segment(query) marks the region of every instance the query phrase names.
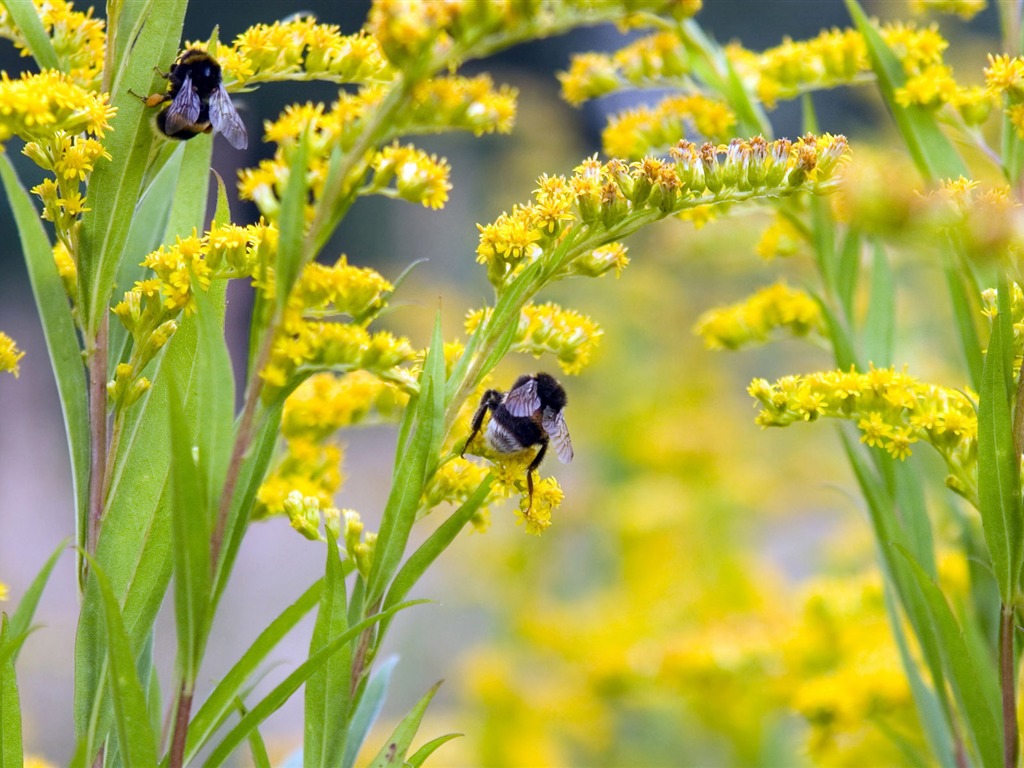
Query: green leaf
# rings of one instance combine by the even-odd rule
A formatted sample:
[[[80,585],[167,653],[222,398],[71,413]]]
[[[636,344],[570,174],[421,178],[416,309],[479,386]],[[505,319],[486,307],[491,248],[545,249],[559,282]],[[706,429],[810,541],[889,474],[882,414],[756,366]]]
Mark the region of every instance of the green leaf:
[[[415,736],[427,707],[441,685],[440,680],[427,692],[399,724],[380,751],[371,763],[369,768],[399,768],[405,764],[405,756]]]
[[[957,763],[950,731],[939,699],[923,680],[918,663],[912,652],[906,638],[905,623],[894,604],[895,598],[891,584],[885,584],[885,605],[890,627],[897,644],[901,660],[915,703],[922,727],[934,754],[942,768],[956,768]]]
[[[107,0],[107,64],[111,65],[111,72],[105,74],[105,80],[111,83],[111,90],[117,89],[126,69],[126,58],[132,48],[132,44],[138,37],[144,23],[152,11],[153,0]]]
[[[463,736],[463,734],[455,733],[451,733],[433,739],[425,744],[419,749],[406,761],[405,765],[411,768],[420,768],[431,755],[442,745],[450,741]]]
[[[125,766],[152,766],[156,764],[157,756],[156,737],[151,729],[146,695],[138,676],[130,640],[124,625],[120,607],[109,580],[95,559],[88,556],[91,574],[98,584],[102,597],[107,635],[108,660],[110,665],[110,691],[113,704],[115,728],[118,738],[121,756]]]
[[[949,681],[969,734],[983,765],[995,768],[1002,765],[1002,730],[997,714],[1000,710],[998,684],[976,661],[950,608],[937,585],[917,563],[905,548],[896,546],[909,564],[917,586],[925,600],[932,621],[940,635],[943,658]]]
[[[468,499],[438,527],[406,561],[393,579],[383,604],[384,608],[388,608],[403,600],[430,566],[451,543],[476,513],[487,498],[494,478],[489,474]]]
[[[56,548],[23,595],[10,621],[11,635],[15,637],[28,632],[42,593],[55,566],[60,556],[68,546],[69,540],[65,539]]]
[[[398,656],[391,656],[383,661],[371,676],[352,718],[347,734],[344,757],[341,764],[342,768],[353,768],[357,757],[367,735],[379,716],[395,668],[398,662]]]
[[[873,259],[869,303],[865,319],[865,326],[863,331],[865,359],[877,367],[886,367],[892,364],[894,340],[895,336],[896,300],[894,282],[887,255],[881,242],[875,241],[873,251]]]
[[[248,741],[253,761],[255,768],[271,768],[271,761],[264,741],[257,727],[249,734]],[[249,712],[241,698],[235,697],[235,708],[243,718]]]
[[[140,280],[144,278],[147,268],[142,265],[144,257],[166,242],[165,232],[174,204],[175,192],[182,167],[185,146],[183,144],[157,172],[145,190],[135,212],[126,243],[123,257],[119,266],[113,301],[117,301]],[[131,336],[119,321],[112,317],[109,330],[110,353],[108,357],[109,377],[113,378],[117,363],[126,362],[130,350]]]
[[[1012,373],[1013,335],[1009,303],[1009,290],[1004,278],[999,283],[999,312],[994,321],[988,351],[985,357],[979,396],[978,421],[978,488],[981,519],[1002,601],[1007,605],[1014,605],[1020,592],[1019,582],[1024,554],[1024,523],[1022,516],[1019,457],[1014,455],[1011,394],[1008,380]]]
[[[189,763],[208,742],[232,711],[235,699],[242,687],[285,635],[320,601],[324,583],[323,579],[316,582],[300,597],[269,624],[240,659],[220,680],[191,721],[186,744],[185,763]]]
[[[951,141],[943,134],[933,112],[918,106],[902,107],[895,100],[895,91],[904,85],[906,78],[901,63],[884,42],[875,25],[866,15],[857,0],[846,0],[848,10],[858,30],[864,39],[881,94],[899,130],[916,165],[926,180],[933,182],[940,179],[970,175]]]
[[[226,281],[213,284],[208,292],[198,289],[194,293],[197,309],[198,340],[196,396],[197,400],[197,441],[202,479],[207,498],[206,508],[211,514],[215,514],[222,491],[233,446],[235,389],[234,374],[224,334]],[[206,527],[212,530],[212,524]]]
[[[37,210],[28,194],[18,179],[7,155],[0,152],[0,174],[18,231],[29,277],[57,386],[68,440],[77,513],[77,542],[84,543],[87,504],[90,451],[85,369],[70,306],[54,261],[51,245]],[[25,3],[28,8],[35,8],[31,3]]]
[[[209,768],[221,765],[250,732],[286,702],[291,696],[312,674],[323,666],[332,656],[359,636],[363,631],[382,619],[394,614],[398,611],[425,601],[415,601],[405,603],[370,617],[360,622],[322,648],[301,664],[263,699],[227,733],[223,739],[212,751],[205,764]]]
[[[347,645],[308,679],[305,685],[305,708],[303,753],[305,768],[338,766],[344,751],[346,728],[351,708],[352,648]],[[345,632],[348,626],[345,574],[334,535],[328,530],[327,556],[323,594],[309,649],[310,657],[329,643],[331,639]]]
[[[55,69],[67,73],[68,67],[62,64],[36,10],[34,3],[21,0],[2,0],[10,19],[25,38],[28,50],[41,70],[48,69]]]
[[[171,379],[169,407],[171,470],[171,510],[174,551],[174,591],[178,649],[178,667],[188,690],[192,689],[203,653],[208,625],[211,574],[209,513],[199,470],[193,457],[192,442],[178,383]]]
[[[277,314],[283,312],[287,299],[303,261],[303,238],[305,226],[305,210],[308,186],[306,177],[309,153],[309,137],[307,133],[303,133],[290,164],[288,176],[281,204],[278,226],[280,231],[275,269],[276,298]]]
[[[9,653],[3,653],[4,658],[0,658],[0,768],[23,768],[23,755],[21,711],[14,662],[17,649],[13,648]],[[12,642],[12,634],[6,614],[0,614],[0,651],[4,651]]]
[[[194,231],[199,235],[205,227],[209,190],[213,140],[212,134],[208,135],[204,134],[189,140],[185,145],[181,168],[173,196],[174,203],[170,210],[163,240],[164,244],[172,244],[176,237],[186,238],[192,235]]]
[[[832,346],[837,368],[848,371],[852,365],[860,367],[862,363],[855,352],[849,331],[842,320],[821,297],[814,297],[825,321],[827,334]]]
[[[154,0],[148,17],[135,20],[142,25],[136,40],[118,42],[132,47],[131,56],[126,59],[124,74],[115,84],[111,102],[119,110],[111,122],[113,129],[103,141],[111,159],[98,163],[91,175],[88,188],[89,210],[82,216],[79,262],[79,310],[89,338],[95,337],[99,323],[106,311],[149,160],[154,137],[149,122],[151,113],[138,98],[129,93],[146,94],[162,90],[166,85],[153,68],[166,66],[175,59],[188,0]]]
[[[434,470],[443,436],[445,412],[445,369],[439,313],[435,321],[433,337],[419,381],[420,391],[415,407],[414,426],[406,447],[395,467],[390,494],[382,517],[367,589],[367,602],[372,605],[382,596],[403,555],[422,495],[425,483]]]
[[[837,291],[846,317],[851,319],[854,315],[854,303],[859,279],[861,263],[861,240],[860,233],[854,229],[850,229],[847,233],[842,245],[839,260],[837,275]]]
[[[246,530],[259,488],[267,474],[267,469],[276,449],[283,406],[283,397],[271,407],[261,411],[255,420],[260,426],[244,458],[225,527],[226,534],[214,581],[214,606],[222,595]]]
[[[981,316],[978,298],[981,292],[976,285],[968,285],[972,278],[951,261],[945,268],[945,272],[961,348],[968,370],[972,387],[976,389],[980,387],[983,367],[983,357],[976,319]]]

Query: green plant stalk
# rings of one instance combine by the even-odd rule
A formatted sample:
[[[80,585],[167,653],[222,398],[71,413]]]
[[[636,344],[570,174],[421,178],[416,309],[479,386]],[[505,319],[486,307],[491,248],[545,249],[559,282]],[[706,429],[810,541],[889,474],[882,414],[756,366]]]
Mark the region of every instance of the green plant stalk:
[[[1014,607],[1003,604],[1001,608],[999,631],[999,655],[1000,685],[1002,696],[1002,718],[1004,745],[1003,757],[1005,768],[1013,768],[1017,765],[1019,736],[1018,732],[1015,689],[1016,681],[1014,652],[1015,612]]]
[[[95,554],[99,537],[103,513],[107,455],[107,391],[108,315],[103,316],[89,356],[89,410],[90,432],[90,468],[88,522],[85,545],[87,554]]]

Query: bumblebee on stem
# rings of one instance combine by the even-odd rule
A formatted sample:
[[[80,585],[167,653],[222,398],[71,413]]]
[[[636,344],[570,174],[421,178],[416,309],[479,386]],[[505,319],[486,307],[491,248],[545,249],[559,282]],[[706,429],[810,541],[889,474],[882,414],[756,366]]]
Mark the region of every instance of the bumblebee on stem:
[[[156,122],[158,130],[170,139],[188,140],[202,133],[220,132],[236,150],[248,147],[246,129],[222,83],[221,67],[211,55],[201,49],[188,49],[181,54],[167,73],[156,71],[168,81],[167,92],[146,96],[143,100],[148,108],[170,103],[157,114]]]
[[[485,416],[490,411],[491,417],[484,434],[488,445],[498,454],[515,454],[539,445],[539,450],[527,469],[527,481],[529,501],[528,509],[532,507],[533,495],[533,474],[539,467],[545,456],[549,443],[553,443],[556,454],[562,463],[569,463],[573,457],[573,450],[563,411],[567,403],[566,392],[555,378],[545,373],[520,376],[506,394],[492,388],[486,391],[473,418],[471,431],[461,455],[481,430]]]

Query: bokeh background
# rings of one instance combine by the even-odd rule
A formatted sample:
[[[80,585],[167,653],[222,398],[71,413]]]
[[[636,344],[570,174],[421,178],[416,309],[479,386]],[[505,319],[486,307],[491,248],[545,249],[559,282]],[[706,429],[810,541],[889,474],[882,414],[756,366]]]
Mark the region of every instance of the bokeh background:
[[[785,276],[794,285],[812,273],[798,261],[767,263],[753,253],[770,213],[744,210],[700,228],[670,221],[628,241],[632,263],[621,277],[561,285],[549,298],[593,316],[606,330],[599,353],[581,376],[565,380],[576,460],[570,467],[549,463],[568,497],[552,527],[540,538],[525,535],[510,509],[495,509],[489,532],[463,535],[418,591],[436,602],[406,613],[396,624],[390,646],[400,659],[383,720],[394,721],[437,679],[446,679],[422,731],[425,739],[451,730],[467,734],[436,753],[434,766],[855,764],[869,755],[887,764],[908,760],[917,725],[888,634],[869,533],[834,434],[823,428],[762,432],[754,423],[748,381],[830,366],[826,353],[793,340],[739,355],[705,351],[691,329],[701,312]],[[454,189],[443,212],[385,200],[361,199],[326,252],[396,277],[412,260],[427,259],[403,286],[390,326],[424,346],[438,304],[448,339],[458,335],[465,312],[484,303],[490,292],[483,269],[474,263],[477,227],[528,198],[540,173],[565,173],[597,150],[605,118],[638,97],[617,97],[577,110],[560,101],[555,75],[573,52],[615,49],[628,38],[609,26],[525,46],[468,67],[520,88],[519,116],[512,136],[474,138],[465,134],[419,139],[417,145],[449,158]],[[19,378],[0,376],[0,575],[15,602],[54,546],[74,533],[70,476],[57,396],[8,208],[0,205],[0,326],[27,351]],[[276,519],[251,527],[217,621],[201,680],[213,681],[241,654],[263,626],[322,573],[322,549]],[[36,617],[41,625],[18,660],[28,749],[58,764],[66,763],[72,750],[72,654],[77,602],[72,554],[61,559]],[[697,20],[712,36],[757,50],[849,23],[842,0],[709,0]],[[938,268],[910,255],[898,264],[902,311],[919,318],[898,341],[897,356],[923,377],[958,387],[966,377],[951,364],[942,313],[925,312],[941,278]],[[354,33],[369,8],[364,2],[254,0],[246,3],[193,3],[186,21],[186,39],[232,38],[247,26],[306,11]],[[359,510],[372,530],[386,495],[395,434],[389,427],[368,427],[343,436],[347,481],[336,503]],[[852,145],[884,141],[888,118],[865,90],[815,95],[821,129],[850,136]],[[236,100],[252,137],[289,102],[333,98],[328,83],[263,87]],[[301,696],[266,723],[262,734],[278,760],[301,744]],[[991,9],[967,25],[951,25],[978,76],[996,23]],[[273,686],[306,651],[308,622],[281,645],[257,692]],[[213,164],[226,180],[270,154],[257,140],[243,153],[218,140]],[[158,628],[157,655],[166,676],[173,663],[173,618],[166,609]],[[799,105],[787,102],[771,114],[777,137],[800,135]],[[557,366],[527,357],[507,360],[497,383],[505,386],[519,374]],[[242,290],[229,298],[229,333],[242,334],[249,299]],[[0,69],[16,73],[26,62],[0,40]],[[906,4],[894,0],[866,4],[881,16],[899,15]],[[235,221],[253,221],[255,208],[232,200]],[[27,184],[35,171],[9,150]]]

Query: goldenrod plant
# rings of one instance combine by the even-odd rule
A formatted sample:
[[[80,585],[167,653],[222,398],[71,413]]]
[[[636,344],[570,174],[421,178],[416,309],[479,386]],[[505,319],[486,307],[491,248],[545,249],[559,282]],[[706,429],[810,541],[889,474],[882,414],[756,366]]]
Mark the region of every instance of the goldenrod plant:
[[[621,241],[642,229],[702,226],[756,207],[775,216],[756,249],[762,258],[807,259],[811,277],[797,286],[780,277],[742,302],[707,311],[695,328],[710,348],[739,349],[786,335],[808,340],[831,357],[816,370],[750,383],[762,427],[831,421],[863,494],[881,570],[807,585],[794,613],[726,551],[702,555],[731,586],[736,613],[700,630],[671,623],[684,611],[699,612],[716,586],[661,529],[655,512],[681,491],[679,481],[639,484],[617,500],[648,525],[623,535],[623,583],[613,599],[634,604],[635,620],[606,630],[594,687],[629,686],[655,663],[636,649],[651,627],[671,638],[655,656],[660,679],[720,704],[695,710],[723,733],[748,736],[760,712],[787,707],[811,723],[810,756],[825,763],[872,761],[894,744],[921,762],[1015,766],[1020,758],[1016,692],[1024,552],[1020,467],[1024,439],[1018,189],[1024,155],[1024,65],[1019,10],[997,3],[1004,39],[964,84],[955,79],[938,23],[874,20],[849,0],[850,26],[760,52],[714,42],[695,21],[698,0],[377,1],[355,35],[307,15],[257,24],[232,41],[180,39],[187,0],[110,1],[101,19],[62,0],[2,0],[0,34],[25,54],[26,72],[0,75],[0,177],[17,226],[63,408],[76,498],[66,523],[76,551],[80,612],[75,652],[75,765],[221,765],[243,748],[268,765],[259,726],[301,688],[305,689],[303,765],[354,766],[393,674],[380,649],[415,585],[468,526],[486,530],[489,510],[511,497],[523,531],[542,535],[574,499],[547,475],[527,490],[532,451],[509,455],[470,437],[472,416],[497,367],[514,351],[551,359],[566,376],[580,373],[615,327],[555,302],[549,289],[566,278],[617,275],[644,254]],[[463,337],[445,339],[440,321],[407,339],[386,328],[406,273],[390,278],[328,248],[358,198],[375,195],[439,210],[451,191],[449,162],[408,143],[415,136],[454,130],[478,135],[512,131],[518,93],[485,75],[461,75],[461,66],[519,44],[601,22],[636,31],[619,52],[578,54],[559,79],[571,105],[631,88],[669,88],[661,103],[616,114],[603,133],[604,156],[581,158],[569,176],[538,170],[535,193],[484,226],[465,266],[480,265],[494,292],[487,306],[466,307]],[[195,111],[170,103],[197,135],[177,142],[157,132],[146,96],[169,88],[162,73],[187,49],[218,63],[228,94],[319,81],[339,85],[336,102],[292,104],[258,134],[270,157],[218,187],[211,221],[205,215],[219,108],[197,96]],[[325,562],[324,575],[271,622],[209,691],[196,688],[216,616],[246,533],[262,518],[283,515]],[[931,254],[946,272],[950,311],[962,352],[961,380],[929,383],[897,357],[898,258],[908,251]],[[343,478],[337,433],[367,420],[397,423],[394,470],[385,506],[371,514],[333,506]],[[819,126],[813,94],[842,86],[877,91],[905,151],[876,159]],[[61,545],[0,625],[0,767],[24,762],[16,663]],[[374,765],[421,765],[454,736],[417,737],[435,685],[371,754]],[[544,602],[524,625],[567,659],[605,617],[599,602],[560,624],[557,602]],[[308,657],[262,698],[251,687],[282,637],[316,609]],[[225,287],[235,279],[253,293],[244,379],[236,383],[224,332]],[[585,689],[543,703],[606,754],[617,754]],[[174,605],[176,658],[173,680],[160,679],[153,662],[156,615],[165,601]],[[482,656],[476,696],[499,707],[515,696],[516,680],[499,661]],[[522,721],[510,719],[519,750],[493,750],[511,764],[564,759],[541,739],[525,750]],[[779,101],[801,99],[804,135],[777,139],[768,115]],[[687,577],[706,590],[666,615],[646,611],[645,597],[669,598]],[[907,457],[928,444],[945,464],[945,488]],[[919,1],[907,10],[974,15],[985,3]],[[8,157],[21,150],[46,176],[27,191]],[[0,332],[0,371],[16,373],[25,351]],[[232,196],[254,203],[258,221],[231,221]],[[660,582],[633,590],[654,563],[666,563]],[[655,456],[625,444],[638,467]],[[734,753],[745,763],[765,756],[756,747]],[[951,549],[975,565],[963,572]]]

